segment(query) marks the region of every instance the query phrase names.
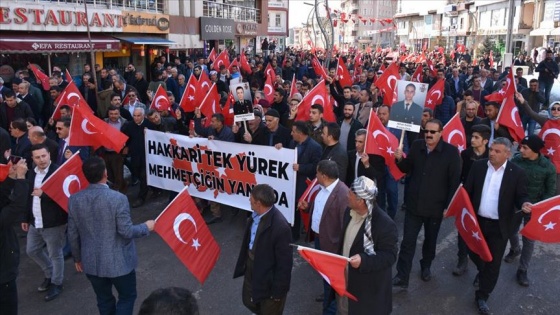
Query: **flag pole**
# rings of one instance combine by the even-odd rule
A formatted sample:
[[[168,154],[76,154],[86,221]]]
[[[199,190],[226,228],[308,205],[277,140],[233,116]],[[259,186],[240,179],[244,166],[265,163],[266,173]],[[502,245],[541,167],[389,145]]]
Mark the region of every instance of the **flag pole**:
[[[290,244],[290,246],[295,247],[296,247],[297,250],[306,250],[317,253],[326,255],[327,256],[335,257],[338,258],[343,259],[347,261],[350,261],[350,258],[341,255],[335,254],[328,252],[311,248],[311,247],[302,246],[294,244]]]

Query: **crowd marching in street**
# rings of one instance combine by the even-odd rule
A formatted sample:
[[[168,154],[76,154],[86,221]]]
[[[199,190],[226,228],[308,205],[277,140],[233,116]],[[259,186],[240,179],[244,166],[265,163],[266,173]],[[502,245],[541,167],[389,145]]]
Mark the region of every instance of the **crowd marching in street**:
[[[550,93],[560,71],[552,51],[531,66],[535,79],[525,79],[526,56],[520,54],[510,66],[502,66],[487,53],[477,56],[464,46],[459,49],[415,52],[379,48],[328,55],[320,51],[268,51],[255,56],[211,52],[209,56],[157,57],[147,75],[130,63],[124,72],[85,64],[81,76],[75,77],[57,64],[49,78],[35,63],[17,71],[11,80],[0,79],[0,314],[18,314],[17,273],[21,253],[16,228],[26,232],[24,251],[45,275],[36,288],[49,302],[64,294],[64,259],[72,257],[77,271],[85,274],[93,287],[100,314],[132,314],[135,300],[137,255],[133,239],[156,232],[164,238],[166,228],[185,244],[173,222],[164,227],[164,217],[133,225],[129,208],[139,208],[156,196],[169,194],[169,208],[185,194],[148,185],[145,129],[211,140],[298,150],[295,162],[295,215],[292,227],[275,205],[275,191],[267,182],[253,185],[249,199],[251,208],[233,277],[244,277],[241,302],[254,314],[282,314],[289,294],[294,251],[311,258],[310,263],[324,276],[323,287],[317,289],[322,314],[391,314],[393,290],[408,289],[415,256],[420,258],[420,279],[430,282],[440,227],[445,216],[457,217],[457,265],[451,274],[463,277],[470,260],[477,268],[473,313],[490,314],[491,295],[499,279],[501,262],[518,264],[516,277],[518,285],[530,286],[531,260],[535,241],[560,243],[559,216],[546,212],[560,204],[560,103]],[[197,303],[188,290],[173,288],[155,292],[144,303],[139,314],[162,314],[158,301],[173,298],[173,306],[195,315]],[[194,197],[191,204],[198,214],[179,214],[175,220],[190,220],[201,233],[201,225],[223,224],[221,203]],[[400,208],[405,212],[401,240],[394,219]],[[233,83],[247,83],[252,100],[243,99],[244,88],[229,88]],[[394,120],[420,127],[415,130],[400,129],[389,123]],[[326,256],[343,263],[337,274],[333,262],[317,263]],[[416,245],[422,227],[424,235],[420,253],[416,255]],[[253,112],[250,120],[238,122],[236,116]],[[404,202],[399,205],[399,185],[404,185]],[[138,194],[127,194],[129,187],[138,185]],[[425,103],[419,104],[417,94],[426,93]],[[210,212],[205,223],[197,220],[205,212]],[[217,260],[219,249],[217,245],[212,259]]]

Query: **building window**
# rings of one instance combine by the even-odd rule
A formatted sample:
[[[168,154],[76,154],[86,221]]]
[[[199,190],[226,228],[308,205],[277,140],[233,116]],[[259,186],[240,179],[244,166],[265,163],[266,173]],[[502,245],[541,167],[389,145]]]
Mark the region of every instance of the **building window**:
[[[276,14],[275,22],[275,26],[278,27],[282,26],[281,25],[281,18],[280,14]]]

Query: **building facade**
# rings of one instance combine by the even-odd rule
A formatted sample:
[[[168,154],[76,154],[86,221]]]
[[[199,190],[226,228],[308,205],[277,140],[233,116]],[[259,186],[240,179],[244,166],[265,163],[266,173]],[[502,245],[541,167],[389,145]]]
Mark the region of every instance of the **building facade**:
[[[271,0],[267,2],[268,9],[267,18],[267,34],[264,36],[258,36],[257,39],[256,48],[257,52],[261,52],[261,44],[266,37],[268,43],[274,43],[277,51],[283,51],[287,46],[287,38],[289,35],[288,27],[289,13],[289,0]]]

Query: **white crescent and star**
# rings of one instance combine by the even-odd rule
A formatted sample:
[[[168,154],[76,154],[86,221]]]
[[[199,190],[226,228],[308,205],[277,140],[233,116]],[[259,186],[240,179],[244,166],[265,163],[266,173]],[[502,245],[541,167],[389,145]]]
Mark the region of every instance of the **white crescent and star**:
[[[159,111],[161,107],[160,106],[160,100],[162,99],[166,99],[166,96],[165,96],[159,95],[161,96],[156,97],[155,102],[155,106]]]
[[[79,94],[74,92],[70,93],[68,93],[67,100],[70,104],[70,99],[74,97],[76,97],[78,100],[78,102],[81,98]]]
[[[89,120],[87,119],[83,119],[82,124],[81,122],[81,127],[83,131],[87,134],[94,134],[98,132],[94,132],[90,131],[87,127],[88,122],[89,124]]]
[[[476,220],[469,212],[466,208],[464,208],[462,209],[461,218],[461,223],[464,230],[467,231],[464,221],[465,216],[468,216],[475,225],[476,226],[478,225]],[[473,235],[472,235],[475,239],[480,240],[480,235],[479,237],[478,232],[472,231],[473,233]]]
[[[437,92],[438,96],[436,99],[437,100],[439,100],[441,97],[442,99],[442,94],[440,90],[434,90],[433,92],[432,90],[431,96],[435,95]]]
[[[62,185],[63,191],[64,194],[69,198],[71,194],[69,190],[69,188],[70,184],[74,181],[77,181],[80,190],[81,186],[80,181],[77,175],[71,174],[72,175],[68,175],[64,180]]]
[[[457,135],[461,135],[460,136],[463,141],[465,140],[463,135],[462,132],[457,129],[455,129],[451,131],[447,138],[447,141],[449,144],[454,135],[459,134]]]
[[[319,99],[322,101],[321,105],[325,106],[325,100],[323,96],[321,95],[317,95],[313,97],[311,101],[311,104],[315,104],[315,101]]]
[[[179,228],[181,223],[186,220],[191,222],[195,229],[195,235],[198,231],[196,223],[196,222],[192,216],[190,214],[186,213],[180,213],[175,219],[174,221],[173,228],[175,235],[179,241],[183,243],[188,245],[188,243],[187,242],[183,240],[182,236],[180,234]],[[199,250],[198,249],[201,245],[198,240],[193,238],[192,240],[193,244],[191,246],[195,248],[195,250]]]
[[[545,216],[550,213],[554,211],[560,211],[560,205],[559,205],[551,208],[539,216],[538,222],[544,226],[545,227],[545,231],[548,230],[553,230],[555,226],[558,223],[555,223],[551,221],[547,224],[542,224],[542,221]]]
[[[519,126],[516,119],[515,118],[515,113],[518,112],[518,108],[516,107],[514,107],[511,111],[511,118],[517,128]]]
[[[272,86],[269,84],[265,84],[264,92],[267,96],[272,94],[273,92]],[[270,92],[267,92],[267,90],[268,88]]]
[[[392,75],[390,75],[387,80],[387,83],[390,89],[394,90],[396,86],[397,79],[396,76]],[[395,82],[395,86],[391,86],[391,81],[394,81]]]

